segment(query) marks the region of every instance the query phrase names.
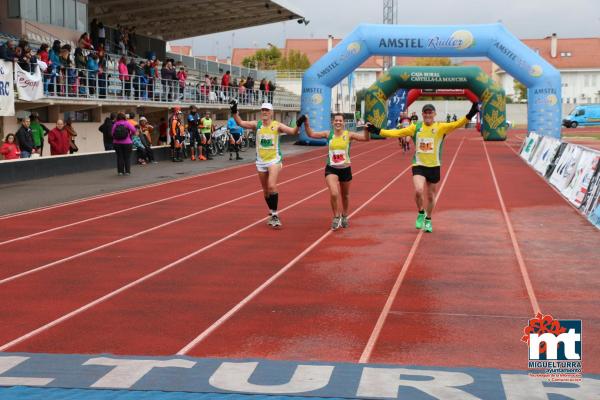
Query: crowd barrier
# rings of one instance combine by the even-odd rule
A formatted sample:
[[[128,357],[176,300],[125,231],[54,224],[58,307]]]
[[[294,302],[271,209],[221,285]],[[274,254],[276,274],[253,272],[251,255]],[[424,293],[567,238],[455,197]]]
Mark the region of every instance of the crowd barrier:
[[[116,156],[114,151],[103,151],[103,152],[55,156],[12,160],[0,160],[0,184],[11,184],[34,179],[42,179],[54,176],[93,171],[103,169],[116,169]],[[170,148],[167,146],[157,146],[152,148],[154,156],[157,161],[165,161],[170,159]],[[132,153],[132,165],[135,165],[137,158],[137,154],[135,150]]]
[[[539,135],[534,132],[529,132],[520,150],[520,156],[533,168],[539,173],[553,186],[594,225],[600,230],[600,152],[578,145],[564,142],[552,137]]]

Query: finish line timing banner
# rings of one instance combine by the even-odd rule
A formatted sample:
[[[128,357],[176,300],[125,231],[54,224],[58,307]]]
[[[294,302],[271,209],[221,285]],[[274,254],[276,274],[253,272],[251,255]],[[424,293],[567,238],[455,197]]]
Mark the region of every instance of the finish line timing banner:
[[[577,383],[547,382],[527,375],[527,371],[507,371],[479,368],[450,368],[314,362],[293,362],[251,359],[244,360],[204,359],[178,356],[168,357],[137,357],[10,353],[1,353],[0,358],[0,386],[29,386],[45,388],[109,389],[127,391],[162,391],[164,398],[168,392],[219,393],[236,394],[352,398],[401,399],[459,399],[463,400],[494,399],[524,400],[549,398],[549,394],[559,394],[576,399],[591,399],[600,397],[600,375],[586,375]],[[95,398],[94,391],[88,390],[85,398]],[[12,389],[0,389],[1,399]],[[149,394],[148,398],[161,398]],[[98,399],[104,390],[99,390]]]

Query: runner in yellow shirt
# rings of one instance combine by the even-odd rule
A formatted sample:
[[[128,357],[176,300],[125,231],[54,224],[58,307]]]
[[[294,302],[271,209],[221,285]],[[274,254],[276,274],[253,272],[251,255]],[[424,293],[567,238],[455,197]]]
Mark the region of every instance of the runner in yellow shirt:
[[[285,125],[277,121],[273,120],[273,107],[271,103],[263,103],[261,107],[261,119],[258,121],[244,121],[239,117],[237,107],[237,101],[233,99],[230,103],[230,107],[233,117],[238,125],[242,128],[256,130],[256,165],[259,179],[263,189],[265,200],[269,208],[270,216],[267,224],[277,229],[282,225],[277,212],[278,206],[278,193],[277,184],[279,173],[282,167],[282,155],[280,145],[280,134],[296,135],[299,130],[299,126],[292,128]],[[300,125],[303,123],[299,120]]]
[[[332,129],[329,131],[324,131],[316,132],[311,129],[308,117],[301,117],[300,122],[305,119],[305,129],[308,136],[312,138],[316,138],[327,139],[328,151],[327,161],[325,171],[325,180],[330,192],[330,199],[333,215],[333,219],[331,229],[335,231],[341,227],[348,228],[349,189],[352,178],[350,154],[351,143],[353,140],[360,141],[366,141],[370,140],[370,135],[366,129],[361,134],[345,130],[344,117],[340,112],[333,115]],[[340,193],[341,193],[342,208],[339,203]]]
[[[446,123],[435,122],[435,107],[431,104],[426,104],[422,110],[423,122],[418,122],[405,128],[388,130],[378,128],[368,122],[367,127],[368,131],[386,137],[412,137],[415,148],[415,154],[412,161],[413,182],[415,189],[415,197],[418,213],[416,224],[416,229],[423,229],[427,232],[432,232],[432,223],[431,219],[436,200],[437,184],[440,180],[440,171],[442,150],[445,137],[453,131],[467,124],[478,112],[478,103],[473,103],[469,112],[462,118],[454,122]],[[425,206],[425,196],[427,201]]]

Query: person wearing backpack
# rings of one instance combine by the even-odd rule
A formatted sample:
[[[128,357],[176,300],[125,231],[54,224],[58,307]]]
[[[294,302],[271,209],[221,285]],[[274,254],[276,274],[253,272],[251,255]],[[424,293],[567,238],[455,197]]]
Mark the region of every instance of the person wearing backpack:
[[[113,145],[117,158],[117,165],[118,175],[130,175],[132,144],[132,137],[137,130],[126,120],[126,116],[123,112],[119,112],[112,128]]]
[[[431,219],[436,200],[437,185],[440,180],[441,159],[442,145],[446,135],[457,129],[466,125],[478,112],[478,103],[472,103],[472,107],[466,115],[454,122],[446,123],[435,122],[435,107],[431,104],[424,105],[422,109],[423,122],[417,122],[405,128],[388,130],[379,128],[370,123],[367,124],[367,128],[371,133],[380,135],[384,137],[411,137],[415,146],[415,154],[412,161],[413,182],[415,190],[415,199],[418,210],[418,215],[415,225],[416,229],[423,229],[427,232],[432,232],[432,223]]]

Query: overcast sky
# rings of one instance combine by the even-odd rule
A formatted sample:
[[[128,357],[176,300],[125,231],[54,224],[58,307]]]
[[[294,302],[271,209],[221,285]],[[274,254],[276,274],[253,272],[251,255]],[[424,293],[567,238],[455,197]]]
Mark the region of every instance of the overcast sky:
[[[436,24],[440,25],[493,23],[500,21],[515,35],[520,38],[542,38],[556,32],[559,37],[600,37],[600,0],[398,0],[399,7],[398,24]],[[330,34],[337,38],[342,38],[353,30],[360,23],[383,23],[383,0],[282,0],[282,5],[289,5],[311,22],[307,26],[291,21],[175,41],[171,44],[194,44],[194,55],[216,55],[223,59],[230,55],[232,47],[266,47],[269,42],[279,47],[283,47],[286,38],[325,38]]]

